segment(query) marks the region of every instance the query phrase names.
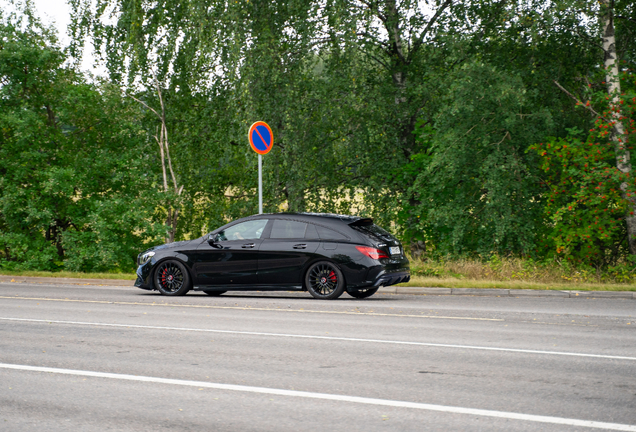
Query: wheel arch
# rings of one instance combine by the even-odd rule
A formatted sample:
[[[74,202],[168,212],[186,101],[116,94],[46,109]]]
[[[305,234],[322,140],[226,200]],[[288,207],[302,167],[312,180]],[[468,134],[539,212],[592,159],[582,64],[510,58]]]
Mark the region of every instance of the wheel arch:
[[[318,256],[308,261],[304,266],[302,272],[302,278],[301,282],[303,292],[308,290],[305,282],[306,276],[309,270],[312,266],[314,264],[321,261],[326,261],[334,265],[339,269],[342,274],[344,282],[345,289],[346,291],[347,283],[346,275],[342,268],[342,265],[330,257],[322,256]]]
[[[166,261],[176,261],[181,263],[184,267],[188,273],[189,279],[190,277],[191,288],[195,287],[194,286],[194,280],[192,270],[186,261],[185,261],[178,256],[184,254],[178,254],[173,256],[168,255],[161,258],[154,263],[150,276],[151,285],[153,290],[156,290],[155,283],[155,276],[160,264]]]

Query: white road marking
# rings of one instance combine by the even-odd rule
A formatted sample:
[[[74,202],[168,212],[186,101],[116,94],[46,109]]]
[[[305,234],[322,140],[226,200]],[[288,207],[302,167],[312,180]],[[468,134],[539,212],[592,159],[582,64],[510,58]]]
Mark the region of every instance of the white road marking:
[[[460,317],[444,316],[393,314],[370,312],[337,311],[302,309],[290,309],[270,308],[230,306],[219,306],[203,304],[194,305],[190,304],[155,303],[112,301],[94,300],[88,300],[51,298],[21,297],[17,296],[0,296],[0,299],[45,301],[58,302],[88,303],[93,304],[123,305],[169,307],[215,309],[236,310],[299,313],[354,315],[359,316],[384,316],[404,318],[448,319],[460,320],[483,321],[504,321],[503,319],[472,317]]]
[[[629,431],[636,432],[636,426],[624,424],[611,423],[574,419],[489,410],[448,406],[402,401],[342,395],[248,386],[207,382],[121,374],[22,365],[0,363],[0,368],[24,371],[39,372],[112,379],[175,385],[263,394],[335,401],[363,404],[416,409],[441,412],[482,416],[545,423],[620,431]]]
[[[124,324],[67,321],[14,318],[0,317],[2,321],[32,322],[37,323],[60,324],[128,328],[193,332],[203,332],[261,336],[328,340],[373,343],[450,348],[494,351],[522,353],[581,357],[636,361],[636,357],[567,352],[549,351],[492,347],[448,344],[402,341],[356,338],[312,335],[272,333],[194,328],[189,328]]]

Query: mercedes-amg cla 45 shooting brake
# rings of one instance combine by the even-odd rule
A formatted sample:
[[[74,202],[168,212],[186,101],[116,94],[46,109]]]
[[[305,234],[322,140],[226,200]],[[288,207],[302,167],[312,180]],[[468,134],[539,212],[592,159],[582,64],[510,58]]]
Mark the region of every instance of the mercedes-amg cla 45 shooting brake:
[[[228,291],[305,290],[317,299],[336,299],[345,291],[353,297],[364,298],[373,295],[379,287],[392,285],[410,280],[409,262],[399,241],[391,234],[374,224],[372,219],[341,215],[310,213],[281,213],[255,215],[234,221],[196,240],[176,242],[150,248],[139,255],[136,286],[147,290],[157,290],[164,295],[178,296],[186,294],[189,290],[202,291],[209,295],[216,296]]]

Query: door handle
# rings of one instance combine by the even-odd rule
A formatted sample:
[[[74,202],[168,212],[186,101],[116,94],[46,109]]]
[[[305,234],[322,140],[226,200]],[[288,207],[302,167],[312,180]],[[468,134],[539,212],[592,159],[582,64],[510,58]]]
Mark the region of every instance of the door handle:
[[[242,245],[242,248],[254,248],[255,246],[255,244],[253,243],[250,243]]]
[[[308,246],[305,244],[297,244],[292,247],[295,249],[304,249]]]

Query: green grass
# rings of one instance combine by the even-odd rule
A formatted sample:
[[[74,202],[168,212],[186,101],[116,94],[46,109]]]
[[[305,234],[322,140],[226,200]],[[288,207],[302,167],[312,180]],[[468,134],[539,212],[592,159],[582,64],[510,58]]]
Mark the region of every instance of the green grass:
[[[408,287],[474,288],[526,289],[545,290],[606,291],[636,291],[636,270],[630,265],[618,270],[610,269],[601,274],[590,269],[572,268],[564,264],[556,263],[545,263],[541,264],[528,260],[518,259],[498,258],[487,262],[476,260],[431,260],[427,261],[411,260],[411,269],[412,277],[410,282],[398,285]],[[0,270],[0,275],[18,276],[93,279],[109,279],[136,280],[135,273],[81,273],[64,271],[58,272],[30,271],[16,271]]]
[[[517,280],[508,281],[494,280],[476,280],[452,278],[450,277],[444,278],[413,276],[409,282],[400,284],[397,286],[410,287],[429,287],[452,288],[482,288],[519,289],[552,290],[596,291],[636,291],[636,285],[632,284],[598,283],[585,283],[569,282],[565,283],[553,282],[540,282]]]
[[[103,279],[126,280],[135,280],[137,276],[133,273],[84,273],[64,271],[57,272],[37,271],[14,271],[0,270],[0,275],[17,276],[40,277],[70,278],[91,279]]]
[[[575,266],[567,262],[557,260],[540,262],[529,259],[492,256],[489,260],[464,258],[432,259],[423,260],[411,259],[411,281],[401,285],[414,287],[475,288],[525,289],[552,290],[611,291],[636,291],[636,267],[632,264],[625,262],[615,266],[601,269],[581,265]]]

